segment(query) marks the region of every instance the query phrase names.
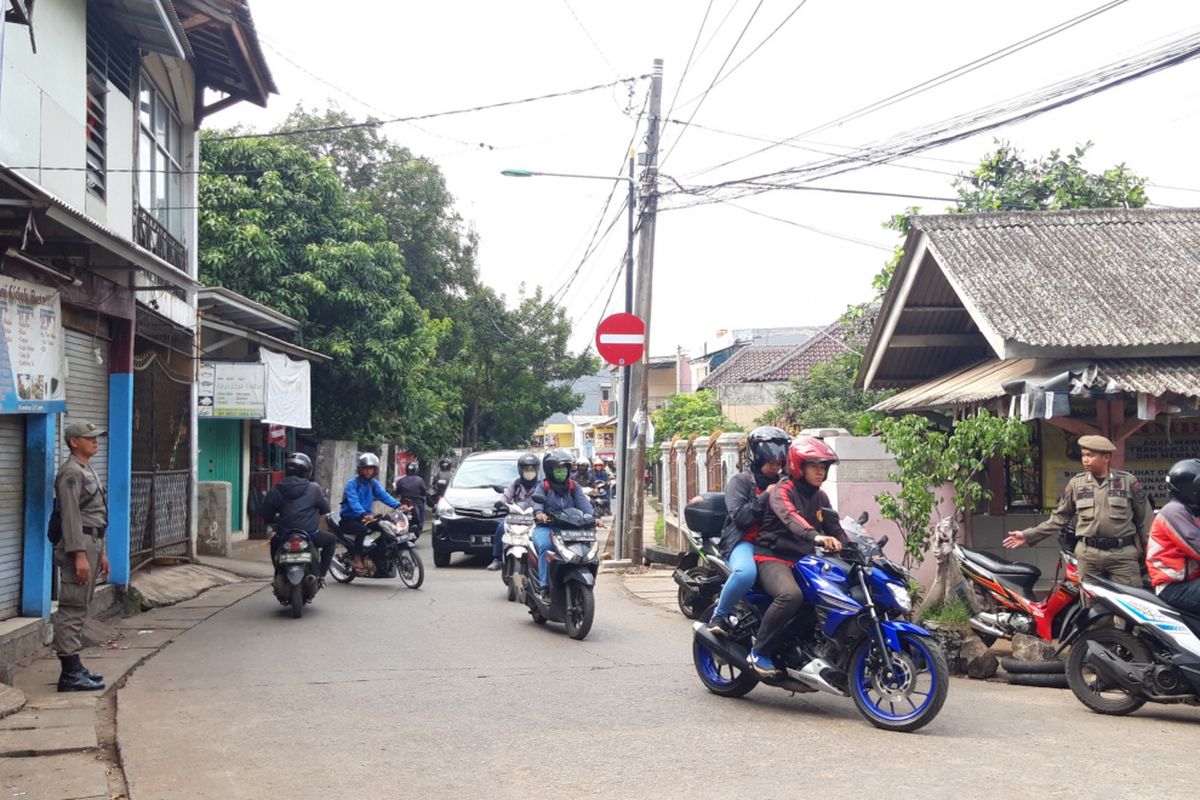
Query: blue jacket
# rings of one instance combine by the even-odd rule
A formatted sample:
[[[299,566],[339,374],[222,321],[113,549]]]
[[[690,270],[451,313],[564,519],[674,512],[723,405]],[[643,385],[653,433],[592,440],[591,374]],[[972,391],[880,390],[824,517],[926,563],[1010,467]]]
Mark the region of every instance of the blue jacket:
[[[546,496],[546,502],[542,504],[534,504],[535,513],[548,509],[552,511],[558,511],[568,508],[576,508],[587,514],[594,514],[594,509],[583,488],[573,480],[569,480],[566,488],[555,487],[548,481],[543,481],[543,492]]]
[[[371,513],[372,501],[378,500],[394,509],[399,506],[399,502],[387,492],[376,478],[366,480],[356,475],[346,485],[340,509],[340,516],[358,520],[364,516]]]

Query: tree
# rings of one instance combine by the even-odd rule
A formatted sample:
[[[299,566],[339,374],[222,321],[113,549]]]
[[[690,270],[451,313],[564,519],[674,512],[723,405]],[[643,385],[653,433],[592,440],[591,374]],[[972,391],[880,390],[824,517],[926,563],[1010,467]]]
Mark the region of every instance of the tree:
[[[693,393],[674,394],[668,398],[664,407],[652,412],[651,419],[654,426],[656,440],[667,441],[676,435],[683,437],[699,434],[709,434],[719,429],[723,431],[741,431],[742,427],[734,423],[723,415],[720,404],[711,390],[703,390]]]
[[[791,379],[789,387],[778,395],[776,406],[755,421],[759,424],[777,425],[793,430],[806,428],[841,427],[860,435],[870,433],[878,416],[866,410],[894,393],[889,390],[858,390],[854,385],[862,355],[852,350],[836,356],[825,362],[812,365],[805,376]]]

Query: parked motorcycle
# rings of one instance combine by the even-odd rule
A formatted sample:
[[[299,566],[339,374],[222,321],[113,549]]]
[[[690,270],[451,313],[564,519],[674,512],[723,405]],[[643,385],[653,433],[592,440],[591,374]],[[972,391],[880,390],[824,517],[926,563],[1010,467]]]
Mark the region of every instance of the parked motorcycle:
[[[728,565],[720,555],[720,531],[717,526],[723,526],[727,512],[723,493],[713,492],[693,498],[685,508],[685,533],[690,550],[682,557],[672,576],[678,585],[677,604],[685,617],[695,620],[716,600],[730,572]],[[699,530],[717,530],[716,537],[701,533]]]
[[[289,531],[275,551],[273,558],[275,572],[272,584],[274,596],[284,607],[290,606],[292,618],[301,618],[305,604],[311,602],[320,588],[319,573],[319,554],[307,532],[301,530]]]
[[[375,536],[364,540],[363,562],[366,567],[366,575],[355,572],[352,559],[353,542],[337,525],[332,517],[326,517],[327,523],[337,540],[336,550],[330,566],[330,574],[337,582],[349,584],[359,577],[374,579],[390,579],[398,576],[408,588],[417,589],[422,585],[425,575],[424,564],[415,549],[416,537],[410,530],[408,519],[402,512],[394,512],[388,515],[377,517],[367,525],[368,531]]]
[[[1090,576],[1081,588],[1091,597],[1091,604],[1062,635],[1062,647],[1071,647],[1066,666],[1068,684],[1077,698],[1093,712],[1114,715],[1126,715],[1142,707],[1146,702],[1200,704],[1200,617],[1189,615],[1167,604],[1151,592]]]
[[[526,553],[532,549],[532,534],[534,526],[534,512],[532,506],[515,503],[507,504],[501,500],[496,503],[496,509],[507,509],[502,536],[503,554],[501,577],[507,589],[507,599],[512,602],[517,600],[526,575]]]
[[[1019,633],[1034,635],[1051,642],[1059,637],[1065,625],[1080,612],[1078,562],[1073,550],[1074,526],[1069,526],[1060,536],[1060,564],[1064,573],[1043,600],[1036,599],[1033,588],[1041,574],[1039,568],[1031,564],[1011,561],[956,544],[952,553],[961,574],[967,579],[970,590],[969,602],[975,612],[970,622],[979,637],[988,645],[1001,638],[1008,639]]]
[[[584,513],[578,509],[571,508],[556,512],[546,511],[551,532],[551,541],[548,564],[549,590],[545,597],[537,590],[538,570],[538,555],[534,547],[529,547],[525,554],[525,571],[517,598],[527,606],[534,623],[543,624],[548,620],[564,623],[568,634],[572,639],[583,640],[593,624],[595,605],[593,590],[599,565],[596,521],[593,515]],[[545,497],[534,495],[535,503],[544,504]]]
[[[737,605],[729,637],[717,637],[708,631],[706,623],[713,609],[704,613],[704,621],[694,623],[693,660],[700,681],[716,695],[742,697],[761,682],[792,692],[825,692],[852,699],[861,714],[880,729],[908,732],[928,724],[940,711],[948,691],[948,666],[939,645],[925,629],[904,619],[911,611],[907,571],[882,554],[886,536],[876,543],[855,520],[846,517],[841,524],[851,540],[836,557],[819,553],[804,557],[794,566],[794,575],[804,594],[805,607],[788,625],[783,647],[773,657],[782,670],[778,677],[762,678],[746,662],[755,634],[772,599],[756,587]]]

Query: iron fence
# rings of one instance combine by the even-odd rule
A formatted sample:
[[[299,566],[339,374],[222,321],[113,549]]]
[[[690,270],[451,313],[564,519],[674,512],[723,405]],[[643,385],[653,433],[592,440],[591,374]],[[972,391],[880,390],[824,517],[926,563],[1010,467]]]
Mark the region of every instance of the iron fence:
[[[191,491],[191,470],[174,471],[133,472],[131,476],[131,490],[130,541],[131,563],[135,569],[158,557],[190,558],[192,554],[189,521],[189,510]]]

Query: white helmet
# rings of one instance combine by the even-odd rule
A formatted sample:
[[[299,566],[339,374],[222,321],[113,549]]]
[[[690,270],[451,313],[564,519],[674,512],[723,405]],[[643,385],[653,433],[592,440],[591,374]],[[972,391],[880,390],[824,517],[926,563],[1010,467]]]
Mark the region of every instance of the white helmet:
[[[380,466],[380,460],[378,456],[373,453],[362,453],[358,458],[357,463],[358,468],[368,467],[378,469]]]

